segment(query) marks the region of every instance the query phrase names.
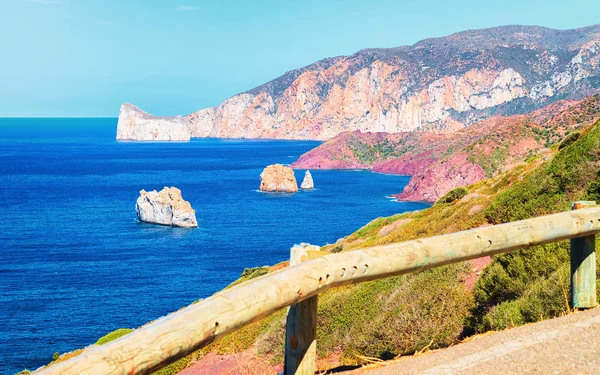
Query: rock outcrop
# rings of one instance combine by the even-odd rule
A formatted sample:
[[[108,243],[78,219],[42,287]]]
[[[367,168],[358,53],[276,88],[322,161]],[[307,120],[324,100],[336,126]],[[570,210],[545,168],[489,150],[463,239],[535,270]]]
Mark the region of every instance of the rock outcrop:
[[[159,193],[155,190],[148,192],[144,190],[141,191],[136,203],[136,211],[139,220],[145,222],[164,225],[191,228],[198,227],[194,209],[192,209],[191,204],[187,201],[183,200],[180,190],[174,187],[164,187]]]
[[[310,171],[306,171],[306,172],[304,175],[304,179],[302,180],[302,184],[300,184],[300,188],[306,190],[310,190],[315,188],[315,184],[310,173]]]
[[[325,59],[303,68],[290,71],[277,79],[228,99],[218,106],[201,110],[184,117],[192,137],[307,139],[327,140],[344,131],[381,132],[394,133],[418,130],[441,132],[456,130],[493,115],[509,115],[527,113],[559,99],[578,99],[600,92],[600,25],[571,30],[558,30],[529,26],[510,26],[467,31],[440,38],[427,39],[410,46],[382,49],[365,49],[352,55]]]
[[[260,185],[260,190],[266,192],[282,192],[293,193],[298,191],[298,188],[295,176],[293,170],[289,167],[279,164],[274,164],[266,167],[260,175],[261,182]]]
[[[303,180],[300,187],[303,189],[307,190],[314,189],[314,182],[311,174],[310,171],[307,170],[306,172]]]
[[[116,140],[123,140],[150,141],[190,141],[190,132],[184,121],[183,116],[169,117],[159,117],[146,113],[130,103],[126,103],[121,106],[117,127],[117,131]]]

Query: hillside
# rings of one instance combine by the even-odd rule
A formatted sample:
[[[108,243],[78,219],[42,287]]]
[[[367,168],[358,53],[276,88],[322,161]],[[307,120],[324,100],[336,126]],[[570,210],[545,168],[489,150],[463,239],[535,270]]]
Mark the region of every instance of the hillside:
[[[401,200],[434,202],[451,189],[472,184],[485,178],[493,177],[528,159],[544,156],[551,148],[570,134],[576,135],[579,130],[600,118],[600,94],[580,101],[562,101],[554,103],[528,114],[508,116],[495,116],[481,121],[465,129],[450,133],[436,134],[422,132],[400,133],[342,133],[303,155],[291,165],[295,168],[308,169],[370,169],[376,172],[413,176],[402,193],[396,196]]]
[[[568,240],[495,257],[471,290],[468,281],[474,274],[473,265],[468,262],[427,271],[330,290],[319,297],[317,345],[320,369],[363,363],[373,357],[385,359],[412,354],[426,347],[431,349],[444,347],[457,342],[466,335],[511,327],[570,313],[564,299],[569,287]],[[453,195],[425,210],[376,219],[334,244],[326,245],[321,249],[327,252],[351,251],[355,249],[447,233],[569,210],[573,200],[600,198],[600,121],[582,131],[581,137],[572,143],[567,142],[550,150],[545,161],[540,158],[532,159],[496,176],[466,187],[463,194]],[[222,354],[239,352],[250,353],[276,364],[281,362],[283,351],[284,311],[251,325],[214,343],[204,351]],[[285,263],[275,267],[248,271],[238,282],[284,267]],[[199,369],[206,365],[201,353],[194,366]]]
[[[419,130],[440,132],[460,129],[490,116],[526,113],[561,99],[577,99],[600,92],[600,25],[571,30],[559,30],[530,26],[507,26],[481,30],[470,30],[444,37],[424,40],[411,46],[362,50],[352,55],[325,59],[308,66],[288,72],[274,80],[228,99],[218,106],[197,111],[182,118],[193,137],[306,139],[326,140],[344,131],[383,132],[395,133]],[[165,124],[179,125],[177,118],[155,118]],[[120,135],[129,138],[134,130]]]

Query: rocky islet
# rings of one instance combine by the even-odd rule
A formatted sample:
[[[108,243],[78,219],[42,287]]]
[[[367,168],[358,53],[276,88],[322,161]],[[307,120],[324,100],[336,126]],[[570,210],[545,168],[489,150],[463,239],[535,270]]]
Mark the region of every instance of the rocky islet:
[[[178,227],[193,228],[198,227],[195,212],[190,203],[182,198],[181,191],[174,187],[164,187],[159,193],[155,190],[149,192],[142,190],[136,202],[136,212],[139,220],[143,222]]]

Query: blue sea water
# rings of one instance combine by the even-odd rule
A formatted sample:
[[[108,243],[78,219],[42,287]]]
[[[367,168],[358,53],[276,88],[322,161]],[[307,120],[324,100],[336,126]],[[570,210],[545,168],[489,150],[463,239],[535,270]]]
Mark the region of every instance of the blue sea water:
[[[89,345],[108,332],[121,327],[134,328],[214,293],[235,280],[245,268],[273,264],[286,260],[293,244],[303,242],[318,244],[332,243],[377,217],[425,208],[425,204],[394,202],[385,196],[402,191],[409,177],[376,174],[364,171],[312,171],[317,189],[293,194],[270,194],[257,191],[260,171],[270,163],[292,163],[299,156],[320,143],[311,141],[194,140],[188,143],[143,143],[114,141],[116,119],[0,119],[0,195],[2,202],[0,221],[0,374],[13,374],[25,368],[34,369],[49,362],[54,352],[62,353]],[[176,228],[138,223],[135,212],[135,202],[141,189],[160,189],[164,186],[177,186],[196,209],[199,229]],[[296,176],[300,181],[305,171],[297,169]]]

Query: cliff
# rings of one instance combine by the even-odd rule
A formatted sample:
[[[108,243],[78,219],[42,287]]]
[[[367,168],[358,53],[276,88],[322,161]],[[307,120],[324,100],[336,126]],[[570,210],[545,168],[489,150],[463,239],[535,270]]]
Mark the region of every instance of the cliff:
[[[444,134],[437,134],[421,132],[403,133],[362,133],[358,131],[342,133],[301,156],[291,167],[303,169],[370,169],[376,172],[413,176],[402,193],[396,196],[401,200],[435,202],[448,191],[457,187],[472,184],[483,179],[492,177],[521,163],[542,157],[556,144],[570,134],[593,122],[600,117],[600,94],[580,101],[562,101],[554,103],[528,114],[508,116],[496,116],[480,121],[466,129]]]
[[[427,39],[410,46],[382,49],[365,49],[352,55],[325,59],[303,68],[290,71],[270,82],[225,100],[222,104],[187,115],[183,119],[193,137],[305,139],[327,140],[344,131],[381,132],[395,133],[419,130],[442,132],[460,129],[493,115],[510,115],[529,112],[560,99],[578,99],[600,92],[600,25],[571,30],[555,30],[541,27],[511,26],[466,31],[440,38]]]
[[[126,103],[121,106],[117,127],[117,131],[116,140],[123,140],[154,141],[190,141],[190,132],[181,116],[171,117],[156,117],[141,110],[136,106],[129,103]]]

